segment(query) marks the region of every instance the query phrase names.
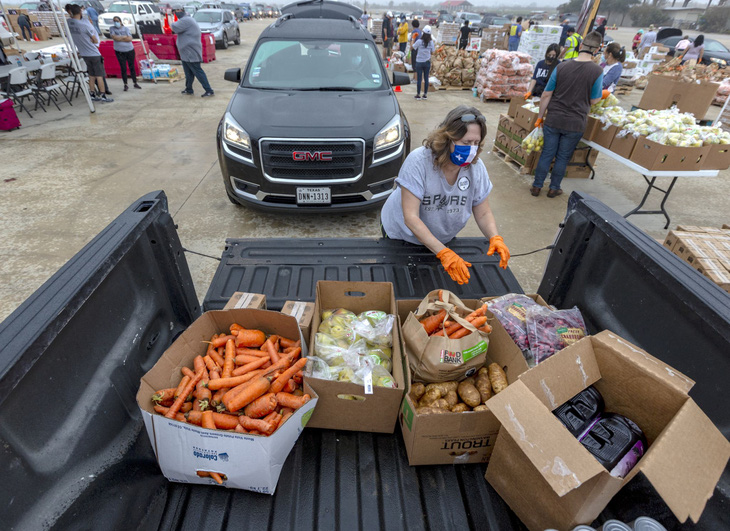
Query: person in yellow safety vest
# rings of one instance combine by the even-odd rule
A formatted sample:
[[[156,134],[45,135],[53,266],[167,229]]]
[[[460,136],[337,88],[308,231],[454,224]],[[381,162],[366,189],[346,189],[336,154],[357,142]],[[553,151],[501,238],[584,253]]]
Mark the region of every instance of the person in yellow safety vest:
[[[511,24],[509,33],[508,46],[508,51],[517,51],[522,33],[523,29],[522,24],[522,17],[517,17],[516,22]]]
[[[568,37],[566,38],[565,45],[562,49],[560,59],[568,60],[576,58],[579,54],[579,50],[582,40],[579,34],[575,32],[575,28],[571,26],[567,30]]]
[[[408,33],[409,27],[405,17],[403,16],[400,20],[400,24],[397,30],[397,35],[399,46],[399,50],[403,53],[405,53],[407,45],[408,39]]]

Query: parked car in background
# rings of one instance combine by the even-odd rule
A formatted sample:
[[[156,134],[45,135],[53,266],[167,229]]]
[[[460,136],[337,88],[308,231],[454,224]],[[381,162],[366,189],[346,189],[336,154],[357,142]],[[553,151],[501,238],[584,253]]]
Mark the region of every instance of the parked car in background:
[[[420,11],[415,11],[417,12],[413,12],[411,18],[410,16],[409,20],[423,20],[424,16],[424,12]]]
[[[265,15],[265,5],[263,4],[256,4],[254,5],[256,16],[259,18],[263,18]]]
[[[478,34],[480,31],[480,23],[482,18],[479,14],[467,12],[458,12],[457,14],[456,21],[463,25],[465,21],[469,20],[470,33]]]
[[[558,15],[558,19],[560,23],[567,19],[569,25],[576,25],[578,22],[578,15],[573,13],[566,13]]]
[[[113,20],[114,16],[118,16],[122,19],[122,23],[130,29],[133,37],[138,38],[140,34],[139,27],[146,24],[161,24],[162,20],[162,16],[158,6],[149,1],[133,0],[129,2],[125,0],[120,0],[112,3],[104,14],[99,17],[98,21],[100,30],[106,37],[110,37],[109,29],[114,25]]]
[[[503,26],[510,23],[511,21],[509,18],[502,16],[485,15],[481,20],[478,26],[478,35],[481,36],[484,28],[485,29],[491,26]]]
[[[202,33],[212,34],[215,38],[217,46],[224,49],[228,48],[230,42],[240,46],[240,31],[238,23],[232,13],[227,9],[210,9],[204,8],[197,11],[193,17],[200,27]]]
[[[249,3],[239,3],[238,5],[240,6],[243,14],[243,19],[246,20],[250,20],[253,16],[251,6]]]
[[[275,11],[272,5],[266,5],[265,8],[265,16],[271,18],[275,16]]]
[[[432,11],[428,10],[423,12],[423,20],[427,22],[425,23],[431,25],[435,25],[439,15],[439,13]]]
[[[96,10],[99,15],[103,14],[106,10],[100,0],[73,0],[69,3],[78,5],[84,8],[92,7]]]
[[[716,63],[722,66],[727,66],[730,62],[730,50],[717,40],[705,38],[704,43],[705,48],[702,60],[702,64],[709,64]],[[657,40],[657,43],[662,44],[670,48],[668,55],[674,56],[676,52],[676,45],[682,39],[682,35],[677,35]],[[694,42],[694,37],[689,37],[690,42]]]
[[[437,28],[442,22],[450,23],[454,22],[454,19],[452,15],[443,13],[438,16],[435,25]]]
[[[225,3],[221,3],[221,8],[229,10],[234,16],[236,20],[240,22],[244,20],[244,10],[240,5],[232,3],[227,3],[223,2]]]

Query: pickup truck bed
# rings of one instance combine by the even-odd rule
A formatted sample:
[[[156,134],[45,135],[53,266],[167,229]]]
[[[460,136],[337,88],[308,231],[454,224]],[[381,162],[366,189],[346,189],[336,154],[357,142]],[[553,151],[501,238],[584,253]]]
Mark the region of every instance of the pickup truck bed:
[[[485,465],[409,467],[399,431],[392,435],[305,429],[286,463],[275,495],[171,483],[161,475],[134,399],[140,379],[173,340],[201,313],[164,193],[156,191],[135,202],[0,325],[0,474],[0,506],[8,529],[90,529],[100,524],[112,529],[487,529],[525,529],[484,479]],[[609,328],[635,342],[697,381],[692,396],[725,434],[730,435],[730,414],[726,406],[727,377],[730,373],[730,297],[601,203],[574,193],[539,291],[552,305],[581,307],[592,332]],[[444,279],[436,260],[417,247],[379,240],[295,240],[279,242],[229,240],[221,265],[206,296],[205,309],[216,308],[235,290],[265,292],[273,310],[292,297],[312,300],[316,279],[393,280],[398,298],[419,298],[434,287],[455,287]],[[641,474],[617,495],[595,524],[612,517],[627,521],[646,513],[672,529],[680,526]],[[492,259],[483,257],[484,241],[468,239],[455,244],[476,266],[468,289],[455,291],[464,297],[520,290],[511,273],[499,270]],[[699,524],[682,528],[730,529],[730,474],[727,468]]]

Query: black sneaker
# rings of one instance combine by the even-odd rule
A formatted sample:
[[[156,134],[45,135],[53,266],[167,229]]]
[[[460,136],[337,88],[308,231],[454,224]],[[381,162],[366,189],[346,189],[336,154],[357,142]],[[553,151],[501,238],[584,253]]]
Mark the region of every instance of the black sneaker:
[[[135,82],[133,85],[134,88],[136,89],[140,89],[142,88],[139,84]]]
[[[114,102],[114,99],[110,98],[107,97],[106,94],[102,94],[99,101],[100,101],[103,103],[109,103]]]
[[[123,91],[128,91],[128,85],[124,85]]]
[[[107,90],[104,94],[107,95],[112,95],[112,92]]]
[[[420,95],[416,95],[414,98],[417,100],[421,100],[421,96]]]
[[[214,92],[212,91],[207,91],[200,97],[210,97],[214,96]]]
[[[183,90],[181,93],[181,94],[186,95],[193,95],[194,93],[194,91]]]
[[[101,101],[101,97],[95,94],[92,94],[91,96],[91,100],[95,102],[99,102]]]
[[[424,94],[421,99],[426,100],[427,100],[427,95]]]

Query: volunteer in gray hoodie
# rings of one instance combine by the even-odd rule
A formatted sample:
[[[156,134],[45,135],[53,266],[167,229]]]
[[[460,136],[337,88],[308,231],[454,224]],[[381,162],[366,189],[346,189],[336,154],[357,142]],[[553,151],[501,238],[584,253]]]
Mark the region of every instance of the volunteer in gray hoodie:
[[[188,16],[184,10],[176,10],[175,12],[179,20],[171,24],[172,31],[178,35],[177,44],[186,79],[186,87],[182,94],[194,95],[193,86],[194,79],[197,78],[203,87],[205,91],[202,97],[214,96],[214,91],[210,86],[206,75],[201,66],[202,58],[202,52],[201,31],[196,21],[192,18]]]

